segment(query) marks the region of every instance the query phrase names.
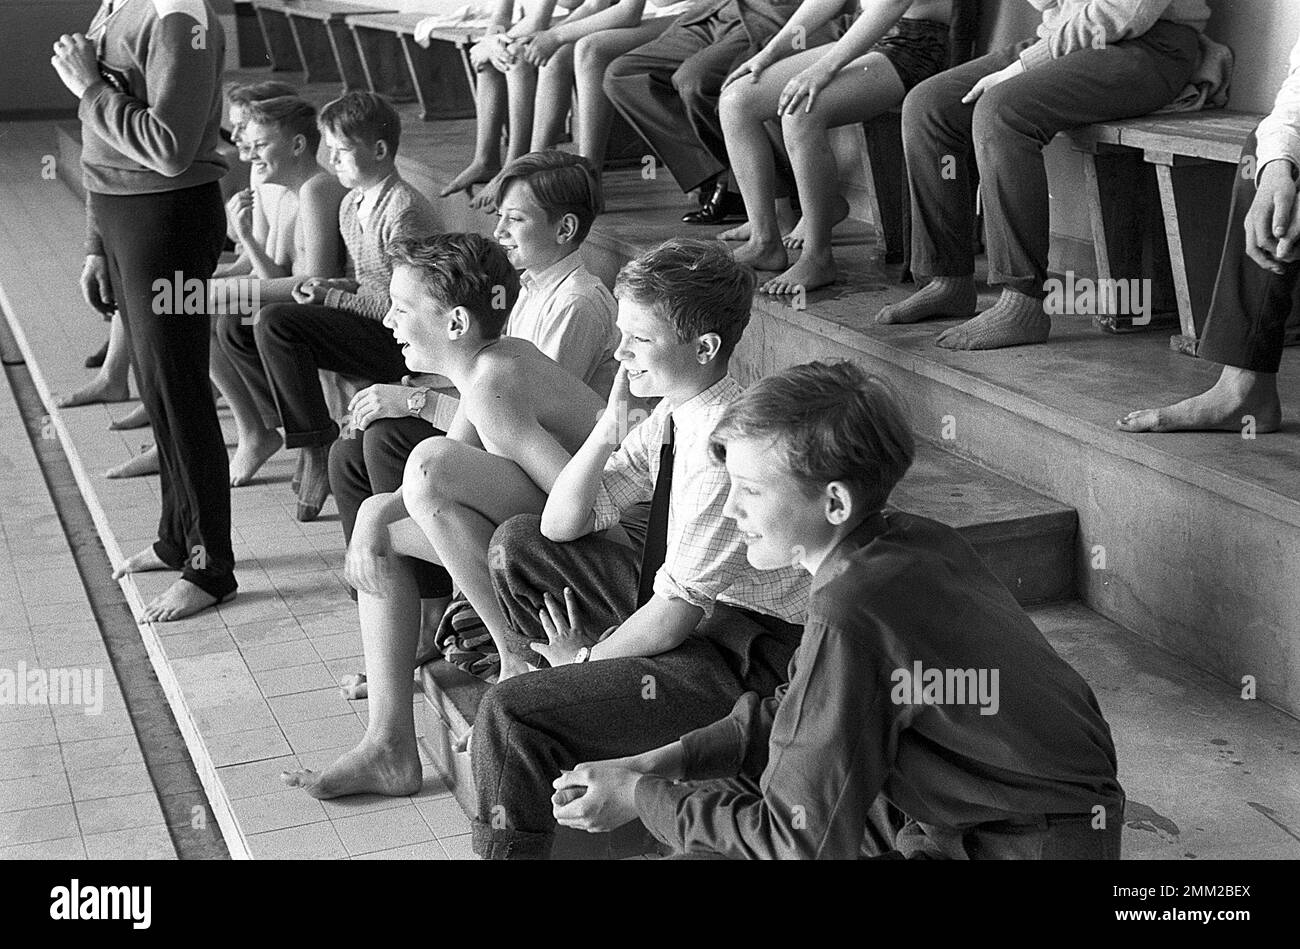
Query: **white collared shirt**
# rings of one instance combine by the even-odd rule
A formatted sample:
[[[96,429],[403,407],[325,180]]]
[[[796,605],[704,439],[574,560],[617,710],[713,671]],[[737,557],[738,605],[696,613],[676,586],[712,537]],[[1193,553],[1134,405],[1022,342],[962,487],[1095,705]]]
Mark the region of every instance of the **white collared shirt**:
[[[1278,94],[1273,111],[1258,128],[1257,173],[1262,171],[1269,162],[1280,159],[1288,159],[1300,172],[1300,42],[1291,53],[1289,73]]]
[[[614,297],[601,281],[586,268],[579,251],[575,251],[539,273],[525,271],[521,276],[521,290],[504,329],[504,335],[529,340],[541,351],[583,381],[603,398],[607,397],[618,366],[614,356],[620,337],[615,323],[617,306]]]
[[[369,219],[381,191],[387,179],[387,177],[361,192],[356,198],[357,206],[357,221],[363,232],[369,230]]]

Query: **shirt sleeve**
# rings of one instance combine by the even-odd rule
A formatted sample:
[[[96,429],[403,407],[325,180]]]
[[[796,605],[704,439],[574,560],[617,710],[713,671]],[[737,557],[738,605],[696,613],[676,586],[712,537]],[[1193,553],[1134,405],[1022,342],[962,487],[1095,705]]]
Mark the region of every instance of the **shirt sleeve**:
[[[681,739],[684,749],[683,780],[690,781],[733,777],[741,773],[758,774],[766,767],[768,746],[773,720],[789,686],[788,682],[778,687],[773,697],[761,698],[757,693],[749,692],[738,697],[731,713],[725,718],[684,735]]]
[[[1155,24],[1170,5],[1171,0],[1090,0],[1054,23],[1049,33],[1020,54],[1020,60],[1027,71],[1052,60],[1080,50],[1098,47],[1143,35]],[[1035,3],[1041,8],[1045,4]]]
[[[197,154],[209,121],[220,72],[215,43],[198,41],[206,32],[206,26],[186,12],[174,11],[163,16],[152,26],[144,72],[150,103],[115,90],[101,80],[86,88],[79,105],[80,120],[125,156],[171,179],[188,171]]]
[[[772,720],[767,763],[756,793],[714,783],[691,787],[649,775],[639,780],[634,793],[639,814],[650,831],[680,852],[713,852],[744,859],[850,859],[858,857],[872,804],[883,786],[896,743],[896,710],[866,639],[816,621],[805,631],[797,670]],[[721,722],[716,733],[704,739],[690,738],[689,746],[704,741],[737,755],[743,743],[737,736],[725,737]],[[726,721],[736,730],[744,727],[734,712]]]
[[[1271,161],[1283,159],[1290,160],[1296,169],[1300,171],[1300,42],[1291,53],[1289,73],[1280,90],[1272,112],[1259,127],[1257,134],[1257,171],[1261,171]]]
[[[539,329],[537,348],[579,379],[586,382],[605,360],[612,312],[610,307],[603,302],[584,295],[572,295],[548,314],[544,324]]]
[[[649,464],[648,424],[642,423],[626,435],[619,447],[606,462],[593,506],[593,531],[605,530],[617,523],[623,511],[636,504],[651,500],[653,493],[653,484]]]

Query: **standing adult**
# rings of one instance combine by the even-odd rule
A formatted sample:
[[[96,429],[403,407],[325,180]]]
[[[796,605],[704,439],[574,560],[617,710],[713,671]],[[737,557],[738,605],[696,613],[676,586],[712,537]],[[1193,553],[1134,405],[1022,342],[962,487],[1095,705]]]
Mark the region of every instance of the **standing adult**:
[[[118,307],[129,337],[144,405],[152,423],[160,454],[162,507],[157,542],[119,565],[113,576],[148,570],[180,570],[181,577],[145,607],[145,620],[177,620],[232,597],[236,589],[231,541],[228,461],[208,379],[209,327],[206,293],[189,293],[195,281],[206,284],[217,264],[224,240],[226,223],[219,181],[228,168],[218,149],[225,34],[207,0],[104,0],[87,34],[64,35],[55,43],[52,64],[67,88],[80,99],[87,212],[86,259],[80,283],[88,303],[102,313]]]

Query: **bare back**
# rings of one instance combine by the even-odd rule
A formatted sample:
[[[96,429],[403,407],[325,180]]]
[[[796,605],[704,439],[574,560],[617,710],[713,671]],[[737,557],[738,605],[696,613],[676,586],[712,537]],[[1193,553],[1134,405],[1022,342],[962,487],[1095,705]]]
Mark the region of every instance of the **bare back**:
[[[514,418],[535,419],[571,456],[583,444],[605,407],[605,402],[583,382],[542,353],[529,341],[503,336],[479,356],[473,374],[473,383],[461,392],[464,415],[475,428],[486,450],[528,466],[517,455],[521,449],[493,432],[485,421],[488,400],[507,400],[503,410]]]

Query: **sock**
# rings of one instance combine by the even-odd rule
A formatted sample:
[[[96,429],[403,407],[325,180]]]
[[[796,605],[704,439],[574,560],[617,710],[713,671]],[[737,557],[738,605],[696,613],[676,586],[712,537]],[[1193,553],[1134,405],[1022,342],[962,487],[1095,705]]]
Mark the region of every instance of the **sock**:
[[[903,301],[883,308],[876,317],[877,323],[892,324],[913,323],[936,317],[957,317],[968,318],[976,312],[976,290],[973,276],[942,276],[932,278],[928,284]]]
[[[937,345],[950,349],[977,350],[992,349],[1045,342],[1050,334],[1051,319],[1044,311],[1041,300],[1004,287],[1000,300],[994,306],[967,322],[947,330],[938,337]]]

